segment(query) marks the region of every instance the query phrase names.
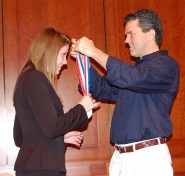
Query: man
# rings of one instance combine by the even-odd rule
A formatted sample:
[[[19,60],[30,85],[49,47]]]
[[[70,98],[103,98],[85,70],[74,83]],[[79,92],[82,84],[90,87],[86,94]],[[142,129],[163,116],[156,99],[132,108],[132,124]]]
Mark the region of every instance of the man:
[[[113,115],[111,125],[111,140],[115,145],[115,151],[111,159],[109,171],[111,176],[173,176],[173,170],[171,164],[171,157],[165,140],[172,135],[172,123],[170,119],[170,112],[174,100],[178,90],[179,82],[179,67],[175,60],[169,56],[167,50],[158,50],[162,41],[162,26],[160,18],[154,11],[147,9],[143,9],[128,15],[124,19],[126,42],[129,48],[130,55],[139,59],[134,65],[130,64],[112,57],[95,47],[92,41],[84,37],[78,40],[72,39],[73,44],[71,50],[71,56],[76,57],[77,51],[90,57],[100,64],[103,68],[107,70],[107,74],[102,78],[92,66],[91,69],[91,84],[90,91],[95,98],[102,100],[115,100],[116,104]]]

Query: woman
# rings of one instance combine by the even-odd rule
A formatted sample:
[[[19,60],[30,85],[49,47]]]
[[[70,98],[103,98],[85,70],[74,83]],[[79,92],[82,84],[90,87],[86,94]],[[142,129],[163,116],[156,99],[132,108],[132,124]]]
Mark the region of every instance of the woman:
[[[84,96],[76,106],[64,114],[61,102],[56,92],[56,80],[62,66],[67,63],[66,58],[69,48],[70,42],[70,38],[52,28],[48,28],[41,31],[34,40],[31,45],[27,61],[20,73],[17,80],[14,92],[14,97],[13,97],[16,114],[14,124],[14,140],[16,145],[20,147],[20,150],[14,167],[17,176],[64,176],[66,172],[65,163],[65,151],[66,147],[65,143],[70,143],[79,147],[82,139],[81,133],[72,130],[86,125],[88,121],[87,112],[92,109],[98,106],[99,104],[89,96]]]

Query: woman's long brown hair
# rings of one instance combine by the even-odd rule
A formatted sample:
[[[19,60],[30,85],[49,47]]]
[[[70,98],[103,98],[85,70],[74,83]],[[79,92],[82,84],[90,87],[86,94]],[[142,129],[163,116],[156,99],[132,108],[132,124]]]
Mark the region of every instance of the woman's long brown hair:
[[[66,45],[70,45],[71,41],[69,37],[65,34],[61,33],[57,31],[53,28],[46,28],[41,31],[38,34],[34,40],[32,41],[28,55],[28,58],[26,62],[20,72],[18,76],[14,90],[14,94],[17,86],[18,80],[28,71],[34,68],[40,71],[45,74],[52,85],[55,89],[56,85],[57,76],[56,73],[56,66],[57,58],[59,51],[62,47]],[[13,96],[13,102],[14,100],[14,95]]]

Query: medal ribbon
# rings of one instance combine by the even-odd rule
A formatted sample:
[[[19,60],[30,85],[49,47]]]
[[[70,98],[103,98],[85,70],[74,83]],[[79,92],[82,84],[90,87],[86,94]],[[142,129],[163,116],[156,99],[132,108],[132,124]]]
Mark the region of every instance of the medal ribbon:
[[[90,61],[89,57],[83,55],[79,53],[78,53],[77,57],[76,62],[77,69],[80,82],[80,83],[82,90],[83,95],[88,95],[90,90]],[[92,110],[88,111],[87,114],[88,118],[90,118],[92,115]]]
[[[88,95],[90,90],[90,61],[89,57],[83,55],[79,53],[78,53],[77,57],[76,62],[77,69],[80,82],[80,83],[82,90],[83,95]]]

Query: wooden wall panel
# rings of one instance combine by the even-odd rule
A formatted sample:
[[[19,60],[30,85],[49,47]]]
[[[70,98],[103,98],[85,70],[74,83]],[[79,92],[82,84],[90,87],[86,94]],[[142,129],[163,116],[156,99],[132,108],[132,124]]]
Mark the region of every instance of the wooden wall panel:
[[[4,70],[3,63],[4,65],[3,50],[3,41],[2,24],[2,0],[0,2],[0,165],[5,165],[6,163],[6,154],[5,156],[6,150],[6,143],[2,142],[5,140],[5,137],[3,133],[5,131],[2,131],[6,128],[5,121],[5,113],[4,102],[5,98],[4,89]]]
[[[7,130],[6,130],[8,142],[5,144],[9,147],[6,156],[5,167],[0,165],[1,170],[6,169],[11,171],[15,161],[18,150],[14,145],[12,135],[12,129],[15,111],[12,102],[12,96],[15,83],[18,74],[26,59],[28,49],[31,41],[38,31],[45,27],[49,27],[51,26],[62,32],[66,33],[72,37],[79,38],[83,36],[87,36],[94,40],[95,44],[103,50],[105,50],[104,18],[103,0],[96,0],[92,1],[84,0],[51,0],[16,0],[18,1],[10,0],[5,0],[4,3],[4,47],[5,68],[6,80],[5,78],[6,86],[6,116]],[[107,166],[110,156],[109,133],[108,105],[102,102],[100,109],[95,111],[92,118],[89,123],[88,127],[80,130],[84,130],[84,140],[82,148],[80,150],[70,147],[68,149],[66,154],[67,168],[69,171],[69,175],[77,175],[82,172],[76,172],[77,170],[81,171],[82,166],[86,171],[90,175],[98,171],[92,171],[92,168],[100,168],[100,175],[104,175],[107,174]],[[62,72],[61,77],[58,81],[58,92],[64,105],[64,110],[67,111],[72,107],[77,104],[81,96],[77,89],[78,79],[74,59],[73,61],[69,56],[67,69]]]
[[[171,114],[171,118],[173,122],[173,135],[171,139],[168,143],[172,156],[174,169],[177,174],[184,172],[184,176],[185,174],[184,162],[185,158],[185,152],[184,148],[185,144],[185,120],[184,116],[185,108],[185,65],[184,58],[185,52],[185,48],[184,44],[185,38],[184,28],[185,24],[185,4],[183,0],[180,0],[175,3],[173,0],[169,0],[157,1],[153,0],[147,1],[139,1],[135,0],[131,1],[115,0],[105,0],[106,27],[106,34],[107,47],[108,53],[126,61],[132,63],[130,59],[129,53],[125,47],[125,43],[124,42],[125,38],[124,33],[123,20],[124,16],[136,10],[143,8],[150,8],[156,11],[160,15],[163,22],[164,34],[164,41],[162,45],[162,49],[168,49],[170,55],[174,57],[179,64],[181,69],[180,80],[180,86],[179,91],[174,104]],[[112,112],[115,105],[110,105],[110,111]],[[176,7],[174,10],[174,6]]]

